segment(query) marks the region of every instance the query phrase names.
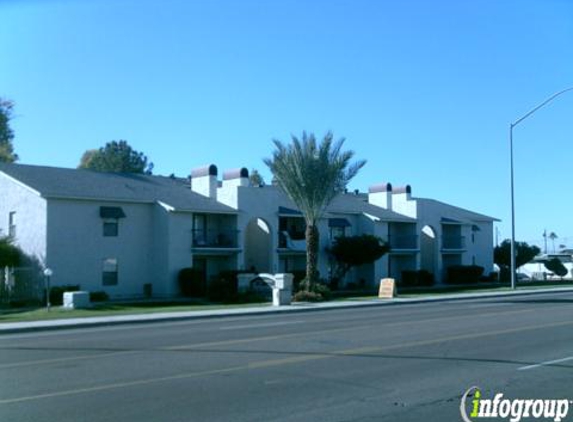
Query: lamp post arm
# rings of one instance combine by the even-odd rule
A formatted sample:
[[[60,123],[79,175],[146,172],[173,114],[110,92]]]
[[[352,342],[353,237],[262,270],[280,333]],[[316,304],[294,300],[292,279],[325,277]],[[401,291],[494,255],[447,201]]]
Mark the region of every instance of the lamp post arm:
[[[523,116],[515,121],[515,122],[511,124],[511,127],[514,127],[541,108],[543,107],[557,97],[566,92],[573,90],[573,87],[569,87],[554,94],[541,103]]]

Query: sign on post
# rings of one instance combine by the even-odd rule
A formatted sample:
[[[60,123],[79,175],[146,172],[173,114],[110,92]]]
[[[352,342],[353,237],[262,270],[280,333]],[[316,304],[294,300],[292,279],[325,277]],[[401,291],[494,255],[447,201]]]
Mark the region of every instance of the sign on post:
[[[392,278],[385,278],[380,281],[379,292],[378,297],[381,298],[394,298],[396,295],[395,280]]]

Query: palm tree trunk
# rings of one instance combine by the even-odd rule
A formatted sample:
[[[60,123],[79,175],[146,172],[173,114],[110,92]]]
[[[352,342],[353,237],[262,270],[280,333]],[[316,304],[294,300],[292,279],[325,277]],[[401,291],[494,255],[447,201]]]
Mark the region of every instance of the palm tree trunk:
[[[306,284],[305,289],[310,292],[318,281],[318,275],[317,264],[318,260],[319,232],[315,224],[307,224],[305,234],[307,246],[306,280]]]

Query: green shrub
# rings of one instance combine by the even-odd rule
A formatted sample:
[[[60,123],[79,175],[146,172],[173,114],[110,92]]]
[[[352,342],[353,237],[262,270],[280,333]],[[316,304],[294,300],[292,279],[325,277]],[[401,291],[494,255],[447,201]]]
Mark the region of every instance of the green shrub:
[[[296,302],[319,302],[324,300],[322,296],[318,293],[301,290],[301,291],[297,292],[293,297],[293,301]]]
[[[484,271],[484,267],[479,266],[475,265],[456,265],[448,267],[447,272],[447,284],[469,284],[478,283],[480,278]]]
[[[401,279],[398,284],[399,286],[406,287],[423,287],[433,286],[435,282],[434,275],[426,270],[406,270],[402,272]]]
[[[560,277],[563,277],[567,275],[568,271],[566,267],[563,264],[558,258],[554,258],[544,263],[544,266],[550,271],[556,275]]]
[[[54,286],[50,288],[50,304],[53,306],[61,306],[63,303],[63,294],[66,292],[74,292],[80,290],[80,285],[64,285],[60,286]],[[44,291],[44,298],[46,297],[46,293]]]
[[[180,289],[181,294],[186,297],[205,297],[207,292],[206,285],[206,280],[204,279],[203,272],[200,270],[188,267],[190,268],[184,268],[179,271],[178,277],[178,281]]]
[[[331,291],[325,283],[321,282],[313,285],[309,291],[305,290],[301,290],[295,293],[293,297],[293,301],[305,301],[314,302],[328,300],[331,296]],[[307,280],[303,280],[301,284],[304,285]]]
[[[292,270],[294,271],[289,271],[287,272],[293,275],[293,291],[298,291],[299,289],[300,284],[306,277],[306,271],[304,270]]]
[[[237,271],[221,271],[218,276],[214,277],[210,282],[208,286],[208,297],[210,301],[219,302],[232,302],[236,300],[238,291]]]
[[[96,292],[91,292],[89,293],[91,302],[104,302],[109,300],[109,295],[104,291],[94,291]]]

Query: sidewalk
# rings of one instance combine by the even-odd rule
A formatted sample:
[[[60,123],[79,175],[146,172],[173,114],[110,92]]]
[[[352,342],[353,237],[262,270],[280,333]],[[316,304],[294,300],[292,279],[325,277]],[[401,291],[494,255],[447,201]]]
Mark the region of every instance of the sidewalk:
[[[287,313],[308,312],[332,309],[344,309],[377,306],[386,306],[451,301],[469,300],[476,299],[544,294],[549,293],[564,293],[573,292],[573,287],[559,288],[554,288],[496,292],[449,294],[443,294],[418,298],[370,299],[366,300],[356,299],[351,299],[340,301],[313,303],[294,303],[289,306],[274,307],[270,306],[261,306],[241,308],[159,313],[77,318],[22,322],[0,323],[0,335],[4,334],[74,328],[81,328],[127,324],[133,324],[155,322],[169,322],[195,319],[218,318],[230,316],[242,316]]]

